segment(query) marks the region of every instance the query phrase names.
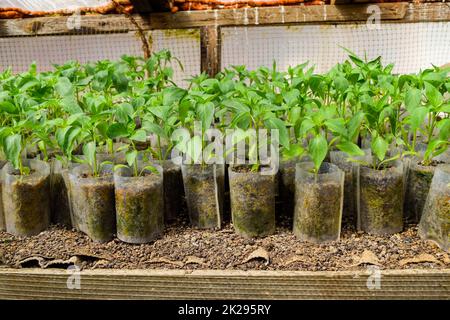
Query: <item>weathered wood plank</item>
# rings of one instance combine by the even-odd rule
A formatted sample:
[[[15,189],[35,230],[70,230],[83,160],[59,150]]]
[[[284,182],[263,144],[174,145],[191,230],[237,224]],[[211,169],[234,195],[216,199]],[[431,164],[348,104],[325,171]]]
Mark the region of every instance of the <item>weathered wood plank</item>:
[[[50,299],[212,299],[383,299],[450,299],[450,269],[440,270],[381,270],[380,289],[367,289],[368,272],[364,271],[319,272],[283,271],[254,271],[208,270],[191,271],[175,270],[88,270],[80,272],[80,289],[67,289],[67,280],[70,274],[63,270],[19,269],[0,269],[0,299],[20,299],[27,298]]]
[[[349,5],[299,6],[256,8],[231,10],[221,10],[167,13],[160,13],[148,15],[134,15],[135,19],[144,30],[156,29],[189,28],[206,26],[253,25],[286,24],[319,23],[337,23],[365,21],[370,14],[366,11],[370,4],[353,4]],[[87,15],[81,17],[80,28],[69,28],[68,21],[69,17],[48,17],[21,19],[12,19],[0,20],[0,37],[15,36],[49,35],[68,34],[87,34],[136,31],[136,27],[125,17],[121,15]],[[396,3],[378,3],[381,13],[381,19],[396,22],[450,21],[450,3],[430,3],[418,4]]]
[[[206,72],[209,76],[214,77],[220,70],[220,55],[221,51],[220,46],[220,31],[219,27],[213,26],[206,26],[200,28],[200,32],[201,58],[201,71]]]
[[[174,25],[186,25],[194,23],[196,26],[215,25],[223,26],[280,24],[297,23],[326,22],[365,21],[371,14],[367,12],[368,4],[357,4],[355,5],[334,5],[312,6],[291,6],[269,7],[253,8],[249,9],[223,10],[195,11],[189,13],[183,12],[171,15],[163,14],[159,13],[152,15],[152,26],[156,28],[167,28]],[[381,19],[402,19],[405,15],[408,3],[384,3],[379,5],[381,12]]]
[[[20,19],[12,19],[0,20],[0,37],[9,36],[24,36],[47,35],[70,34],[90,34],[103,33],[136,31],[137,29],[129,19],[122,15],[110,14],[112,15],[91,15],[81,16],[79,27],[77,29],[77,23],[69,17],[59,16],[61,17],[47,17]],[[148,16],[144,16],[134,15],[135,21],[145,30],[151,29]]]
[[[450,21],[450,3],[437,2],[439,3],[430,3],[414,4],[410,4],[407,9],[404,19],[401,21],[408,22],[421,22],[444,21]]]

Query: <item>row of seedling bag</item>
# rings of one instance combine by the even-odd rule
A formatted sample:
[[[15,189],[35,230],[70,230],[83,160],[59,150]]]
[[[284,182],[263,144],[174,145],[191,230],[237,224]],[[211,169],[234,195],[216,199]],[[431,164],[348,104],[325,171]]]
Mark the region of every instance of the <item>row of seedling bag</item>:
[[[425,236],[438,242],[444,249],[448,250],[450,195],[450,165],[442,164],[431,167],[425,167],[410,159],[403,161],[398,160],[380,170],[348,161],[348,155],[339,151],[332,151],[329,156],[331,162],[323,162],[318,172],[314,172],[314,163],[306,160],[282,161],[279,173],[260,174],[243,165],[193,164],[179,166],[170,161],[138,161],[135,168],[107,161],[100,166],[98,176],[93,176],[90,168],[82,164],[72,164],[70,169],[64,169],[59,160],[47,162],[35,159],[23,160],[31,172],[26,176],[21,176],[8,162],[2,170],[2,191],[3,215],[0,210],[0,229],[19,236],[31,236],[45,230],[52,222],[75,228],[85,233],[93,240],[102,242],[111,240],[116,233],[120,240],[131,243],[146,243],[156,239],[163,234],[165,222],[172,220],[181,213],[181,205],[185,193],[191,225],[205,230],[220,228],[222,224],[226,189],[229,190],[232,220],[235,232],[244,237],[263,237],[275,233],[276,214],[293,215],[293,232],[300,239],[317,243],[339,240],[343,215],[357,218],[357,229],[373,234],[386,235],[402,232],[404,220],[420,222],[421,231]],[[281,211],[276,212],[276,199],[281,201]]]
[[[376,234],[391,234],[403,228],[403,216],[418,221],[422,212],[420,228],[422,234],[448,248],[449,219],[448,200],[449,187],[440,165],[447,162],[450,137],[449,69],[434,67],[411,75],[395,75],[392,65],[383,66],[380,57],[367,62],[350,53],[348,61],[338,64],[325,74],[317,74],[307,63],[279,71],[276,66],[247,70],[244,65],[226,69],[212,78],[202,74],[189,79],[187,89],[173,84],[170,52],[154,53],[149,59],[125,56],[118,60],[84,64],[69,62],[48,72],[38,73],[33,64],[27,72],[17,75],[7,70],[0,74],[0,150],[8,162],[3,169],[3,215],[7,231],[16,234],[33,234],[48,226],[49,211],[56,221],[63,219],[95,240],[106,241],[116,232],[120,239],[131,242],[146,242],[162,233],[163,216],[179,212],[180,197],[184,190],[192,225],[203,228],[221,227],[225,189],[229,187],[233,225],[237,233],[251,237],[272,234],[275,226],[275,197],[279,197],[290,215],[294,215],[294,231],[300,238],[318,242],[338,239],[343,214],[357,215],[358,228]],[[222,156],[228,160],[231,149],[248,165],[212,165],[210,160]],[[195,164],[176,165],[169,160],[176,149]],[[279,155],[280,169],[269,175],[266,166],[275,167]],[[169,166],[178,173],[169,178]],[[433,175],[436,180],[439,188],[432,186]]]

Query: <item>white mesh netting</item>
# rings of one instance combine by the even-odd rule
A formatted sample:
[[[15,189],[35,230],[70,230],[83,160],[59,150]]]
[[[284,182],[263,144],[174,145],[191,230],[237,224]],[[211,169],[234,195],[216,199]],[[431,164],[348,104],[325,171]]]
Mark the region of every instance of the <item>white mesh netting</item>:
[[[133,55],[143,55],[142,44],[135,32],[128,33],[116,33],[89,35],[76,35],[0,38],[0,70],[11,67],[14,72],[21,72],[27,70],[30,64],[35,61],[40,72],[51,69],[53,64],[61,64],[69,60],[77,60],[83,63],[103,59],[118,59],[122,54]],[[169,49],[173,56],[177,57],[183,65],[184,71],[180,69],[177,63],[173,63],[174,71],[174,79],[178,84],[183,85],[185,79],[200,72],[200,30],[189,29],[185,30],[156,30],[149,32],[153,52],[163,49]]]
[[[244,64],[252,69],[262,65],[271,66],[275,59],[279,68],[284,69],[288,66],[308,61],[317,66],[316,72],[325,72],[336,63],[346,59],[346,53],[341,47],[347,48],[362,56],[366,54],[369,59],[382,55],[384,63],[395,63],[395,72],[402,73],[415,72],[432,64],[442,65],[450,62],[450,22],[429,23],[383,23],[380,30],[368,30],[366,24],[312,25],[292,26],[226,27],[221,28],[222,37],[221,44],[221,67]],[[16,72],[26,71],[33,60],[37,62],[39,70],[49,70],[53,63],[59,64],[69,60],[77,60],[81,62],[95,61],[101,59],[118,59],[122,54],[143,55],[140,40],[134,32],[103,34],[0,38],[0,70],[10,67]],[[151,37],[152,50],[157,51],[164,48],[168,49],[183,63],[184,71],[174,64],[176,82],[183,86],[183,80],[200,72],[200,33],[198,29],[185,30],[156,30],[148,32]]]
[[[415,72],[422,68],[429,67],[433,64],[442,65],[450,62],[450,22],[435,22],[433,23],[383,23],[379,30],[369,30],[365,24],[313,25],[290,26],[246,27],[230,27],[222,28],[222,68],[233,65],[247,65],[251,70],[261,65],[271,66],[275,59],[280,69],[307,61],[316,65],[316,72],[322,72],[326,71],[338,62],[345,60],[347,55],[341,46],[349,49],[362,57],[366,54],[368,58],[382,57],[384,63],[395,63],[394,72],[405,73]]]

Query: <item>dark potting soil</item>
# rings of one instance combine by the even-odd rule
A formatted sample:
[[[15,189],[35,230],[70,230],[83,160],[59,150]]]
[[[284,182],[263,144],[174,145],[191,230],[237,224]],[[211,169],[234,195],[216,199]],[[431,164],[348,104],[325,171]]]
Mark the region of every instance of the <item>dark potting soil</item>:
[[[181,167],[176,165],[170,160],[162,163],[163,168],[164,192],[164,218],[166,222],[172,221],[176,219],[177,213],[181,211],[182,205],[185,198],[184,197],[183,179],[182,176]]]
[[[257,172],[247,171],[237,171],[233,168],[229,175],[231,209],[234,226],[237,233],[243,236],[250,237],[260,237],[269,235],[273,233],[275,229],[275,185],[276,181],[274,175],[263,175]]]
[[[440,164],[441,164],[445,163],[443,161],[433,160],[432,159],[431,163],[430,163],[425,166],[423,162],[423,161],[418,162],[417,165],[421,166],[428,167],[430,166],[435,167]]]
[[[252,270],[297,270],[312,271],[365,270],[369,264],[378,264],[381,269],[444,269],[450,267],[449,255],[437,247],[433,242],[421,240],[418,235],[416,225],[408,225],[403,232],[390,236],[377,236],[355,231],[350,225],[344,225],[340,241],[323,244],[315,244],[298,240],[291,231],[292,226],[283,223],[277,226],[275,234],[264,238],[254,239],[246,239],[234,233],[232,225],[228,223],[220,230],[200,230],[189,227],[187,217],[183,216],[175,223],[167,227],[162,238],[147,244],[135,245],[124,243],[117,239],[104,243],[95,243],[82,233],[54,226],[36,236],[25,238],[15,237],[5,232],[0,232],[0,267],[17,267],[23,259],[37,256],[48,261],[59,259],[66,260],[75,256],[82,268],[147,269],[225,269]],[[267,256],[246,261],[257,248],[267,251]],[[58,264],[67,269],[67,264]]]
[[[59,173],[54,173],[52,177],[51,186],[51,221],[56,224],[59,224],[70,227],[71,226],[70,207],[68,195],[67,180],[65,180],[63,174]]]
[[[233,172],[243,173],[256,172],[260,172],[260,170],[254,170],[253,171],[252,166],[246,165],[242,165],[238,166],[233,166],[231,167]]]
[[[45,177],[41,175],[30,175],[22,180],[19,178],[11,183],[3,183],[2,188],[3,195],[2,197],[6,228],[13,228],[16,234],[29,235],[34,235],[46,229],[50,222],[50,206],[48,197],[50,184],[49,177]],[[10,225],[7,220],[9,220],[14,222]]]
[[[450,193],[444,184],[438,185],[430,190],[430,194],[425,204],[424,212],[419,225],[419,234],[423,235],[426,238],[435,241],[440,244],[440,247],[447,251],[450,250]]]
[[[106,175],[101,177],[88,183],[79,184],[75,183],[71,184],[72,209],[74,224],[81,230],[87,233],[92,238],[100,242],[106,242],[113,238],[116,229],[115,204],[114,183],[112,179],[105,179]]]
[[[301,184],[301,188],[303,192],[299,193],[296,197],[296,207],[294,220],[295,226],[294,231],[300,239],[316,242],[321,242],[335,240],[339,235],[341,220],[340,210],[341,208],[341,185],[336,181],[328,181],[320,183]]]
[[[20,176],[21,175],[20,170],[15,170],[11,172],[11,175],[18,176]],[[34,169],[30,169],[30,171],[26,176],[32,175],[32,174],[36,172]]]
[[[407,220],[414,223],[418,223],[420,219],[429,191],[432,180],[436,166],[423,166],[419,163],[416,165],[411,165],[408,174],[405,198],[404,207],[405,212],[405,216]]]
[[[82,178],[99,178],[97,177],[104,178],[111,177],[113,175],[112,172],[102,172],[99,176],[95,176],[91,173],[83,173],[79,176]]]
[[[388,170],[379,170],[375,171],[365,167],[361,167],[360,180],[360,229],[375,234],[392,234],[402,230],[403,224],[403,176],[395,173],[392,173]]]
[[[206,167],[204,171],[201,167],[190,167],[192,168],[187,168],[185,173],[183,173],[183,180],[187,206],[189,207],[189,214],[192,225],[204,229],[213,229],[221,226],[221,222],[223,218],[224,173],[219,171],[222,169],[216,169],[216,179],[214,179],[213,171],[211,167]]]
[[[345,173],[344,184],[344,192],[343,211],[343,215],[349,219],[356,225],[357,213],[357,199],[356,195],[357,189],[356,180],[356,176],[353,163],[348,161],[344,156],[336,156],[336,160],[332,158],[332,163],[339,167]]]
[[[117,231],[118,237],[124,241],[132,243],[144,243],[159,237],[163,230],[164,222],[164,214],[163,191],[162,180],[159,175],[154,174],[150,174],[146,177],[132,178],[128,181],[123,181],[116,185],[115,192]]]

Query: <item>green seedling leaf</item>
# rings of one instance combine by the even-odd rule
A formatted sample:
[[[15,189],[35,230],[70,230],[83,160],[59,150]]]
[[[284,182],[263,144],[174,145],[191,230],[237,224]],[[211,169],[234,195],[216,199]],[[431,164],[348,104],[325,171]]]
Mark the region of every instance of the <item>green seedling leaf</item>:
[[[86,161],[90,166],[95,176],[97,175],[98,168],[97,167],[96,148],[96,143],[92,141],[83,145],[83,153],[86,157]]]
[[[269,118],[269,119],[265,120],[265,126],[270,129],[277,129],[279,133],[280,144],[285,147],[289,148],[289,134],[285,124],[281,119],[273,117]]]
[[[428,112],[428,108],[421,106],[423,107],[418,107],[412,110],[411,114],[410,115],[410,129],[414,131],[415,130],[419,129],[423,124],[425,119]]]
[[[128,135],[128,130],[126,126],[124,124],[120,123],[113,123],[112,125],[108,127],[107,132],[107,136],[111,139],[115,139],[125,137],[129,136]]]
[[[55,91],[62,97],[68,97],[68,96],[72,97],[74,94],[74,89],[73,85],[70,80],[66,77],[60,77],[57,82],[55,86]]]
[[[339,135],[345,136],[347,135],[347,131],[345,125],[345,120],[342,118],[336,118],[334,119],[330,119],[325,121],[325,125],[334,133],[336,133]]]
[[[343,141],[336,145],[338,149],[346,153],[351,156],[364,156],[365,153],[360,149],[358,145],[349,141]]]
[[[379,135],[374,138],[371,144],[371,146],[372,150],[380,161],[382,161],[384,160],[389,146],[387,142]]]
[[[130,168],[126,165],[122,164],[116,164],[118,165],[114,165],[113,170],[115,172],[116,172],[120,169],[125,168],[123,169],[127,169]]]
[[[433,140],[429,142],[426,150],[424,156],[424,160],[426,163],[431,162],[432,159],[445,151],[450,142],[449,141],[437,139],[438,140]]]
[[[0,111],[12,114],[14,114],[18,113],[18,110],[14,104],[8,101],[0,101]]]
[[[131,167],[135,164],[137,159],[138,153],[138,151],[137,150],[133,150],[126,153],[126,158],[127,164]]]
[[[141,142],[146,142],[147,140],[147,134],[145,130],[143,129],[137,129],[130,137],[131,140]]]
[[[210,102],[204,104],[200,104],[197,106],[200,117],[201,123],[202,121],[202,126],[203,130],[210,128],[214,118],[214,104]]]
[[[415,109],[420,106],[422,97],[422,91],[416,88],[409,88],[405,96],[405,103],[407,110],[411,112]]]
[[[20,160],[20,156],[22,149],[22,136],[19,134],[15,134],[7,137],[6,138],[4,142],[4,152],[8,161],[12,164],[15,169],[20,169],[21,164]]]
[[[149,166],[145,166],[142,170],[140,174],[141,175],[142,175],[144,171],[149,171],[155,174],[159,174],[159,172],[156,167],[155,167],[151,165],[147,165]]]
[[[318,172],[319,169],[328,152],[328,145],[327,141],[325,137],[321,135],[317,135],[319,136],[316,136],[310,141],[309,146],[309,150],[310,156],[313,162],[315,167],[315,171]]]
[[[443,100],[443,97],[439,90],[431,84],[427,82],[424,83],[426,91],[426,95],[427,99],[432,106],[434,107],[438,107],[442,104]]]
[[[283,156],[287,158],[287,159],[296,158],[298,157],[299,158],[304,154],[305,150],[303,147],[297,144],[291,144],[289,148],[290,149],[284,149],[283,152]]]

